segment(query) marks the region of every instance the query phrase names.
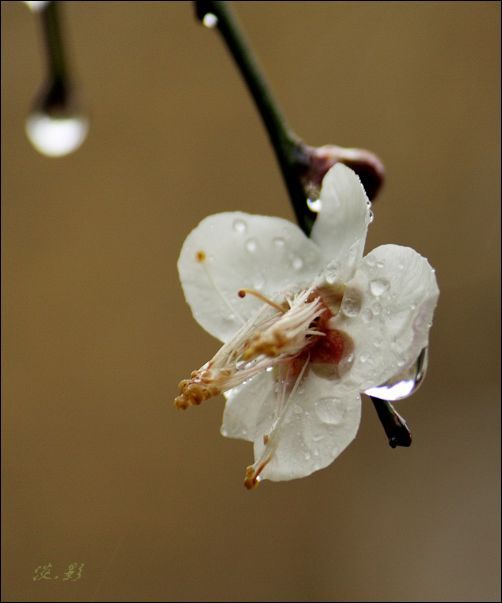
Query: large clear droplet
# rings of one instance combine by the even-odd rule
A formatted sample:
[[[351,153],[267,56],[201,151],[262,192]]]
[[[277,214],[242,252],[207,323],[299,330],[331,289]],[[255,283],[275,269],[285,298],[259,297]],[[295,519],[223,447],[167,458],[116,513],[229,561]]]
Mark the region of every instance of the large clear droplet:
[[[388,401],[395,401],[404,399],[410,396],[416,391],[423,381],[427,370],[428,360],[428,349],[424,348],[421,352],[416,361],[409,367],[399,373],[385,383],[377,387],[364,391],[365,394]]]
[[[49,0],[44,0],[46,1],[24,1],[23,3],[33,12],[39,12],[45,9],[49,3]]]
[[[331,425],[337,425],[341,423],[344,417],[343,407],[339,406],[339,400],[333,396],[319,399],[314,403],[315,411],[319,419],[324,423]]]
[[[386,292],[389,288],[390,284],[387,280],[383,279],[375,279],[370,282],[369,288],[370,286],[370,292],[375,296],[379,296]]]
[[[56,117],[39,111],[35,111],[28,116],[25,126],[26,133],[30,141],[37,151],[44,155],[52,157],[59,157],[67,155],[78,149],[86,138],[89,126],[89,121],[85,116],[80,115]]]
[[[361,309],[361,303],[362,305],[361,296],[355,291],[351,290],[347,290],[344,295],[342,300],[341,309],[344,314],[349,318],[356,317],[359,313]]]

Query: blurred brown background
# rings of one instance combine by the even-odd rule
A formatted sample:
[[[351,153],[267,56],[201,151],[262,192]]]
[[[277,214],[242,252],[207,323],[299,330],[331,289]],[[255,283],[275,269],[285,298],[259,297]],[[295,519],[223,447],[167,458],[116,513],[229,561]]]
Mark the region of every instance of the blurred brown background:
[[[267,482],[250,494],[241,484],[252,446],[219,436],[222,399],[182,414],[171,407],[178,381],[209,358],[219,345],[194,322],[178,284],[176,261],[183,239],[202,217],[218,211],[237,210],[293,217],[267,138],[238,75],[217,34],[196,24],[188,2],[67,2],[62,6],[68,50],[93,119],[88,139],[79,151],[63,159],[45,158],[32,149],[24,134],[24,117],[44,78],[43,47],[37,20],[21,2],[2,2],[3,373],[4,527],[3,601],[327,600],[348,601],[495,601],[500,599],[499,438],[500,3],[490,2],[405,3],[357,2],[236,2],[234,8],[292,125],[308,143],[366,147],[380,154],[387,168],[387,183],[376,204],[367,249],[388,242],[410,245],[428,257],[437,270],[441,295],[432,333],[430,371],[422,390],[398,406],[414,431],[412,448],[391,450],[369,400],[365,400],[359,437],[332,466],[304,480],[275,484]],[[35,567],[51,562],[59,580],[33,581]],[[62,582],[64,569],[72,562],[85,563],[81,580]]]

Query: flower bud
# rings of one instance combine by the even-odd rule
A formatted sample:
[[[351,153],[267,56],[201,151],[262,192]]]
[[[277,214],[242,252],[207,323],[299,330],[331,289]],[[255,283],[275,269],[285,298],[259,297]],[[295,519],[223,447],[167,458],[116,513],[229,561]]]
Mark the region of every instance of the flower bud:
[[[362,183],[369,198],[373,201],[384,182],[384,167],[382,161],[373,153],[365,149],[345,148],[334,145],[326,145],[319,147],[304,145],[303,149],[305,165],[301,178],[305,189],[310,198],[318,198],[322,181],[326,173],[334,164],[341,162],[356,172]]]

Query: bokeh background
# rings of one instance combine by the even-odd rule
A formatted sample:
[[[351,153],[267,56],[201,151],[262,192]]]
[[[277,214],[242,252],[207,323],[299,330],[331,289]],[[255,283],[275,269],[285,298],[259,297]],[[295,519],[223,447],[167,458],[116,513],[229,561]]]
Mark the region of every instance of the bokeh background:
[[[197,25],[189,2],[67,2],[62,5],[68,52],[93,124],[81,150],[61,160],[40,156],[24,135],[24,118],[44,78],[44,51],[38,20],[21,2],[2,2],[3,392],[3,601],[284,601],[500,601],[499,265],[500,189],[500,2],[237,2],[233,5],[292,126],[308,143],[366,147],[378,153],[387,167],[387,184],[375,203],[367,249],[389,241],[414,247],[435,265],[442,293],[432,332],[430,370],[424,387],[397,406],[413,430],[412,448],[391,450],[369,400],[364,401],[360,435],[332,466],[306,479],[244,490],[241,479],[252,454],[251,445],[219,436],[222,398],[183,414],[171,407],[178,381],[209,358],[219,345],[194,322],[177,281],[176,260],[185,235],[207,214],[236,209],[294,219],[267,138],[242,83],[217,33]],[[62,582],[64,569],[72,562],[85,563],[80,580]],[[33,581],[35,567],[50,563],[59,580]]]

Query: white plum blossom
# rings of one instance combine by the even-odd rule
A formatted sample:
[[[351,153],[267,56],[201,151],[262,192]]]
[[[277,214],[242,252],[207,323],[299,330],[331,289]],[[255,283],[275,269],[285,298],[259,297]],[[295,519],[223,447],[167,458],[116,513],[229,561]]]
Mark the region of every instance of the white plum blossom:
[[[356,173],[338,162],[324,177],[320,197],[320,210],[309,239],[297,226],[281,218],[229,212],[208,216],[186,238],[177,264],[185,297],[200,325],[224,344],[211,360],[179,384],[180,393],[174,404],[184,409],[223,392],[227,398],[221,431],[224,436],[253,441],[255,463],[246,469],[245,485],[250,489],[262,479],[278,481],[304,477],[330,464],[356,436],[360,421],[362,392],[380,385],[413,364],[426,343],[439,293],[434,271],[426,259],[410,248],[396,245],[382,245],[363,257],[367,229],[372,217],[370,203]]]

